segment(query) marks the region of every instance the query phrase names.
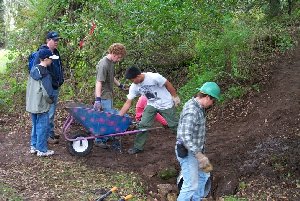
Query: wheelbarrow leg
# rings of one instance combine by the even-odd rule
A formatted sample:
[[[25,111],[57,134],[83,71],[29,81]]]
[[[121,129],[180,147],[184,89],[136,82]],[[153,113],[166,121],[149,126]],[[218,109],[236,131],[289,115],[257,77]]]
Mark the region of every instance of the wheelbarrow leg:
[[[115,150],[120,152],[121,154],[122,152],[122,137],[120,136],[116,137],[115,136],[113,143],[112,144],[112,148]]]

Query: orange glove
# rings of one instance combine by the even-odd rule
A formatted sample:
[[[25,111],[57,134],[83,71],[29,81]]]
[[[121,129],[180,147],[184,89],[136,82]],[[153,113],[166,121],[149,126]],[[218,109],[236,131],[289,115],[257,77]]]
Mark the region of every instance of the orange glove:
[[[200,152],[199,151],[196,155],[195,153],[195,156],[199,163],[199,169],[200,169],[207,173],[212,171],[213,169],[213,167],[209,160],[205,155]]]

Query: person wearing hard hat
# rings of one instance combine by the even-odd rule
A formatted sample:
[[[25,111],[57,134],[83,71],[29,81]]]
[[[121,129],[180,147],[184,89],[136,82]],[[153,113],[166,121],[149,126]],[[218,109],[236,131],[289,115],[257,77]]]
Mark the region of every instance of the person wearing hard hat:
[[[176,156],[180,164],[183,177],[183,183],[177,201],[198,201],[205,197],[204,191],[205,189],[205,185],[210,176],[210,171],[212,171],[212,166],[208,158],[204,153],[204,149],[206,130],[205,124],[206,122],[205,109],[209,108],[214,105],[215,101],[220,99],[220,87],[214,82],[206,82],[199,88],[196,89],[200,91],[185,104],[181,113],[177,131],[176,151]]]

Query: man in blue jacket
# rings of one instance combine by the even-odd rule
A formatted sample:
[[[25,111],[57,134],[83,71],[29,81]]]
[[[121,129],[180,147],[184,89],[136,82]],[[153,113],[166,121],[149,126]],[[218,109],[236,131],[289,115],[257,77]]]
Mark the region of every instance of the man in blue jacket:
[[[60,38],[58,33],[54,31],[51,31],[47,33],[46,40],[46,44],[41,45],[39,49],[40,50],[45,49],[49,49],[55,55],[59,56],[59,59],[53,60],[53,62],[47,68],[50,74],[52,79],[53,95],[53,102],[50,107],[49,114],[49,134],[48,143],[57,144],[58,142],[59,135],[55,135],[54,128],[54,120],[55,112],[58,100],[60,86],[62,85],[64,81],[64,77],[61,59],[58,49],[57,50],[59,40]],[[34,63],[34,65],[38,64],[39,62],[39,56],[36,56]]]

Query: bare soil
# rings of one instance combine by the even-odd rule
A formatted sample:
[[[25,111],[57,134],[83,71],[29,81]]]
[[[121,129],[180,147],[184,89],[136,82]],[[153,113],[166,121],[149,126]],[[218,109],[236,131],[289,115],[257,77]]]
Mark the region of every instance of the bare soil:
[[[298,46],[295,51],[276,59],[271,67],[272,71],[267,71],[265,82],[261,82],[262,86],[259,92],[252,92],[246,95],[241,99],[235,100],[221,107],[217,107],[208,113],[208,129],[206,147],[208,156],[214,165],[212,185],[211,200],[226,195],[234,195],[252,200],[300,200],[300,163],[300,60],[300,47]],[[174,153],[175,137],[169,130],[161,129],[151,132],[147,141],[144,152],[134,155],[127,154],[126,150],[133,145],[134,135],[126,136],[122,138],[123,153],[119,153],[111,149],[105,150],[95,146],[91,153],[83,158],[78,158],[69,154],[66,148],[66,142],[62,136],[58,145],[50,145],[55,151],[55,160],[68,161],[77,161],[83,163],[90,168],[101,167],[113,170],[138,173],[144,180],[148,192],[157,192],[157,184],[176,184],[176,177],[165,180],[160,179],[158,175],[159,171],[169,168],[174,168],[179,172],[179,166]],[[0,154],[1,162],[0,171],[9,171],[12,166],[30,166],[34,159],[28,154],[30,126],[29,120],[24,120],[24,116],[8,116],[1,114],[0,123],[1,127],[0,136]],[[63,103],[61,103],[57,114],[57,133],[59,133],[67,114],[63,109]],[[1,174],[1,181],[8,182]]]

